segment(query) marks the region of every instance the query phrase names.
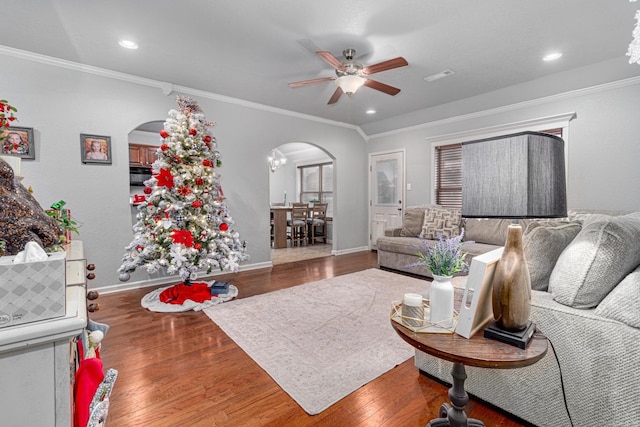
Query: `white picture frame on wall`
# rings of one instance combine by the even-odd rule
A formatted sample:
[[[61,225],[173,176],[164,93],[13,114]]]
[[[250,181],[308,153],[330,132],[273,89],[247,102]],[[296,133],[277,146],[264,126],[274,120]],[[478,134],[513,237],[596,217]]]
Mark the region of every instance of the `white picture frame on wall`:
[[[473,258],[470,266],[462,301],[459,312],[459,319],[455,331],[455,333],[469,339],[493,319],[493,314],[491,298],[492,288],[491,283],[496,266],[502,254],[504,248],[501,247],[492,251],[480,255]]]

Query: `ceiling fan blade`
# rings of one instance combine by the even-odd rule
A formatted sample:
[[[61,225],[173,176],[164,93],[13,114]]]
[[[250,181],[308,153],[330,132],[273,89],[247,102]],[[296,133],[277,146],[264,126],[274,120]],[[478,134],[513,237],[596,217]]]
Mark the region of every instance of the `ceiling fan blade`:
[[[345,68],[341,61],[338,60],[331,52],[327,51],[317,51],[316,54],[318,55],[325,61],[334,68],[338,70],[344,70]]]
[[[369,75],[409,65],[408,62],[402,57],[398,57],[393,59],[385,61],[372,65],[363,68],[362,71],[365,74]]]
[[[328,106],[329,105],[336,103],[339,99],[343,93],[342,89],[339,87],[338,87],[328,102]]]
[[[288,83],[289,87],[295,88],[307,85],[326,82],[331,81],[335,78],[331,77],[326,77],[324,78],[319,78],[307,80],[296,82]]]
[[[401,91],[400,89],[380,82],[375,80],[368,79],[364,81],[364,85],[373,89],[383,92],[392,96],[396,95]]]

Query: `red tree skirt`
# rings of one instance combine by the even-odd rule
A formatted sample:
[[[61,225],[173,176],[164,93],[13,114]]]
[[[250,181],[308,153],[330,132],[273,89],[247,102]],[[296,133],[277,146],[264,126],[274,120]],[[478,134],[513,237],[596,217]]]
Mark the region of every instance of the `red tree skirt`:
[[[234,286],[230,284],[228,293],[215,296],[210,293],[210,284],[205,282],[195,282],[188,286],[182,282],[175,285],[162,288],[156,289],[143,297],[141,303],[142,307],[154,312],[181,312],[193,310],[198,311],[203,309],[235,298],[238,294],[238,289]]]
[[[198,303],[202,303],[211,299],[212,294],[211,293],[209,284],[205,282],[195,282],[187,285],[183,282],[181,282],[164,290],[164,291],[160,293],[159,298],[161,302],[169,304],[177,304],[181,305],[188,299]]]

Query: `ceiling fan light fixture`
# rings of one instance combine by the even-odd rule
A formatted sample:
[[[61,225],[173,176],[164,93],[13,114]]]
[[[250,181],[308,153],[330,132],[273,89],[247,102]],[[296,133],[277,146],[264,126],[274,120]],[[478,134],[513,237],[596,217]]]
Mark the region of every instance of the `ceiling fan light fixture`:
[[[356,75],[345,75],[336,79],[335,82],[342,90],[342,91],[348,95],[355,93],[365,82],[366,78]]]

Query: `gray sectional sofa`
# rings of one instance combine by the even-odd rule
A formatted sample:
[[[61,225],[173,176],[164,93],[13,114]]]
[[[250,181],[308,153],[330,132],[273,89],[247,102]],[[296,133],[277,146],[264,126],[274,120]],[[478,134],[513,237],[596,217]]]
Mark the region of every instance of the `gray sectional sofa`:
[[[531,318],[550,341],[549,351],[541,361],[529,367],[505,370],[468,367],[465,387],[470,395],[490,403],[534,425],[542,427],[582,426],[640,426],[640,313],[640,212],[570,211],[568,219],[524,222],[524,248],[532,279],[532,301]],[[381,267],[431,276],[427,273],[405,267],[415,261],[415,248],[405,246],[416,237],[402,236],[399,228],[378,239],[378,257]],[[465,247],[472,256],[502,245],[504,220],[461,220],[459,225],[466,228],[466,238],[476,240],[476,244]],[[451,383],[451,363],[416,350],[415,364],[422,372],[446,382]],[[419,222],[420,210],[428,211],[429,205],[407,209],[407,225]]]

